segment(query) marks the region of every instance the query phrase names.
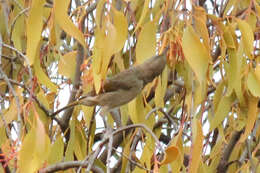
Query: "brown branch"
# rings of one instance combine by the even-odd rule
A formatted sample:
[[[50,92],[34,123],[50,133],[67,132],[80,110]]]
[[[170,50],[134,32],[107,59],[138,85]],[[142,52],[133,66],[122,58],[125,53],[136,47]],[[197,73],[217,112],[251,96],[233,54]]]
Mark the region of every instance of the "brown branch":
[[[85,53],[83,45],[82,46],[79,42],[78,45],[78,49],[76,59],[76,64],[75,73],[72,90],[70,96],[69,100],[69,104],[70,104],[76,101],[76,94],[79,89],[80,85],[81,72],[80,70],[84,59]],[[73,106],[65,111],[63,116],[59,119],[62,131],[63,131],[63,134],[66,131],[69,125],[69,121],[72,115],[74,108]],[[89,6],[86,10],[86,14],[83,18],[80,23],[81,29],[81,31],[84,31],[85,25],[85,19],[89,13],[93,11],[96,7],[97,3],[93,3],[93,4]],[[69,137],[69,133],[66,133],[66,139],[68,142]]]
[[[71,168],[76,168],[81,167],[86,168],[88,164],[88,162],[82,161],[66,161],[68,162],[64,162],[58,163],[54,165],[49,166],[39,171],[39,173],[51,173],[59,171],[63,171]],[[91,170],[91,171],[99,173],[103,173],[103,169],[102,171],[101,168],[100,168],[93,166]]]
[[[231,138],[229,143],[226,146],[223,151],[223,153],[220,161],[217,168],[217,173],[225,173],[227,171],[228,167],[230,164],[228,162],[229,158],[231,154],[243,131],[243,130],[239,131],[235,131]]]

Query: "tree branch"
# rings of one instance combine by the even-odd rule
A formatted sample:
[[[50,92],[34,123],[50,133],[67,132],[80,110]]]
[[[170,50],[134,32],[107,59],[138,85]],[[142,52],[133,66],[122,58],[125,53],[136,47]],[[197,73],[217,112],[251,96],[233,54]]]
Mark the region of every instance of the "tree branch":
[[[228,162],[229,158],[231,154],[243,131],[243,130],[239,131],[235,131],[230,140],[230,141],[224,149],[223,152],[222,157],[218,165],[217,169],[217,173],[225,173],[227,170],[229,165]]]

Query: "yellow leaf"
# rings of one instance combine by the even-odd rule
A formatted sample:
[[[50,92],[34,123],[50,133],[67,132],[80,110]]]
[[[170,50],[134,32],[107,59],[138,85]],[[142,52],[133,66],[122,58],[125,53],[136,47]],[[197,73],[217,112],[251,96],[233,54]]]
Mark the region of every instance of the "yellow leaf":
[[[79,160],[84,160],[84,159],[86,155],[86,151],[87,147],[86,149],[87,144],[86,137],[83,131],[81,130],[83,130],[79,121],[77,121],[77,125],[75,129],[75,147],[74,145],[75,150],[74,153]]]
[[[260,97],[260,82],[257,77],[255,73],[251,71],[250,71],[248,75],[247,84],[248,88],[252,95],[254,95],[256,97]]]
[[[256,77],[259,82],[260,80],[260,64],[258,64],[257,66],[256,64],[255,73]]]
[[[99,28],[100,28],[101,22],[101,20],[103,16],[102,17],[103,13],[103,8],[106,1],[107,0],[102,0],[98,1],[98,2],[96,10],[96,23],[98,27]]]
[[[65,0],[61,1],[59,0],[55,0],[54,3],[54,11],[55,19],[59,26],[67,33],[74,38],[79,41],[80,44],[84,47],[85,47],[85,41],[83,33],[77,28],[69,18],[67,14],[68,4],[69,6],[70,0]]]
[[[244,132],[241,136],[239,142],[242,143],[248,138],[248,136],[253,128],[257,118],[257,114],[258,106],[257,108],[258,102],[259,99],[254,97],[250,97],[248,103],[248,109],[247,118],[246,127]]]
[[[37,171],[41,166],[42,168],[44,161],[48,158],[50,149],[50,141],[48,137],[45,132],[44,126],[37,116],[36,117],[36,122],[35,127],[32,128],[25,137],[22,143],[22,146],[18,156],[18,167],[21,173],[22,172],[33,173]]]
[[[254,39],[254,35],[252,29],[248,23],[242,20],[238,20],[238,26],[241,32],[243,44],[244,44],[246,55],[249,57],[251,57],[251,55],[253,52],[254,47],[253,45]]]
[[[10,123],[17,118],[17,113],[18,113],[16,100],[14,97],[10,103],[9,109],[5,112],[4,111],[4,115],[3,117],[5,121],[6,124],[9,124]],[[0,127],[3,126],[3,122],[1,118],[0,123]]]
[[[151,135],[146,133],[147,136],[146,137],[145,145],[143,149],[142,155],[140,159],[140,161],[144,164],[142,165],[146,165],[148,167],[146,168],[151,168],[151,163],[150,161],[154,153],[153,151],[154,151],[155,146],[155,142],[154,142],[152,137],[151,136]]]
[[[134,32],[140,27],[142,23],[145,18],[149,8],[149,4],[150,0],[145,0],[143,7],[143,10],[140,18],[138,22],[134,31]]]
[[[113,14],[114,12],[113,18],[113,22],[115,29],[116,34],[115,41],[113,44],[106,46],[111,46],[111,47],[113,54],[121,50],[123,47],[127,38],[128,26],[128,24],[126,18],[122,12],[118,11],[113,8]],[[108,41],[111,43],[109,39]]]
[[[3,143],[4,144],[7,140],[8,139],[6,134],[6,130],[4,126],[1,127],[0,125],[0,140],[1,138],[0,143],[1,148]]]
[[[233,97],[231,96],[223,96],[220,101],[218,105],[216,110],[215,111],[214,116],[210,123],[210,131],[214,129],[219,126],[222,121],[227,117],[229,112],[231,108],[231,105],[233,101]]]
[[[177,147],[173,145],[170,145],[170,146],[166,148],[165,152],[166,156],[165,154],[164,158],[160,164],[162,165],[170,163],[176,160],[177,156],[178,156],[179,152]]]
[[[154,22],[149,22],[145,24],[140,33],[138,37],[138,41],[136,47],[136,54],[137,64],[140,64],[148,58],[149,58],[155,55],[156,47],[156,29],[157,27],[155,22],[153,21]]]
[[[129,115],[134,124],[141,123],[145,122],[144,107],[142,96],[140,93],[135,99],[128,103],[128,109]]]
[[[28,17],[27,28],[27,49],[26,54],[29,60],[30,65],[32,65],[34,62],[37,55],[37,48],[39,43],[41,39],[42,28],[43,24],[43,9],[45,1],[43,0],[33,0],[32,3],[32,7],[31,5],[30,12]]]
[[[243,58],[244,51],[243,53],[244,45],[242,42],[240,42],[239,47],[237,53],[237,60],[236,60],[237,62],[236,79],[234,83],[235,83],[234,89],[237,96],[239,100],[241,105],[243,106],[245,105],[245,101],[242,89],[242,79],[241,81],[242,77],[241,78],[242,74],[242,70],[243,60],[245,60],[244,56]]]
[[[243,50],[244,44],[241,42],[240,42],[238,50],[232,49],[229,48],[227,52],[228,52],[229,56],[229,65],[227,69],[228,83],[228,87],[226,95],[228,96],[231,95],[234,90],[236,94],[242,106],[243,104],[244,106],[245,102],[242,90],[241,73],[241,69],[243,57]]]
[[[203,39],[203,43],[208,51],[210,51],[210,47],[209,42],[210,44],[208,30],[206,24],[207,17],[204,8],[196,6],[194,6],[194,18],[195,28],[196,30],[202,38]]]
[[[59,33],[60,29],[58,27],[57,22],[55,20],[54,14],[52,11],[50,18],[48,22],[48,27],[50,31],[49,38],[49,42],[50,40],[51,45],[56,45],[57,43],[58,38],[59,40],[60,31]]]
[[[17,105],[18,107],[17,103],[18,104],[15,97],[11,100],[10,105],[8,110],[4,112],[3,117],[5,121],[6,124],[8,124],[12,122],[14,120],[16,120],[18,112]],[[15,90],[18,97],[19,103],[22,108],[23,100],[23,95],[22,97],[23,89],[21,88],[16,88]],[[0,119],[0,127],[3,126],[3,122],[1,118]]]
[[[113,24],[108,17],[104,22],[104,26],[101,27],[103,28],[97,28],[95,32],[95,40],[93,58],[93,71],[96,77],[96,81],[94,76],[94,85],[97,92],[101,88],[99,80],[100,81],[106,77],[107,70],[111,59],[112,55],[116,53],[122,49],[125,43],[127,36],[128,26],[127,21],[124,15],[120,12],[114,9],[113,10]]]
[[[258,3],[254,3],[256,10],[258,18],[259,16],[260,18],[260,7]]]
[[[51,90],[51,91],[56,93],[56,92],[58,88],[54,83],[53,84],[47,75],[46,75],[42,69],[42,67],[40,65],[40,59],[38,56],[35,61],[35,63],[33,67],[38,80],[42,85],[44,85]]]
[[[182,126],[179,131],[177,136],[173,138],[173,142],[172,140],[171,145],[173,145],[177,147],[178,147],[178,152],[179,152],[175,161],[171,163],[171,166],[172,170],[176,170],[177,173],[181,168],[183,164],[184,156],[183,148],[182,135],[183,135],[182,132],[183,131]]]
[[[16,17],[16,21],[13,29],[12,38],[12,40],[14,44],[14,47],[20,51],[23,52],[24,45],[25,39],[25,32],[24,28],[26,27],[25,24],[25,16],[21,16],[17,18]],[[17,16],[18,15],[20,11],[19,12],[18,8],[14,8],[13,14],[14,12],[14,18],[13,16],[14,20],[16,15]]]
[[[102,83],[101,75],[99,74],[93,73],[94,86],[95,88],[96,93],[99,93],[101,89],[101,81]]]
[[[116,10],[113,10],[114,13],[113,18],[113,25],[108,19],[106,22],[106,31],[107,33],[105,39],[98,43],[105,45],[106,45],[103,50],[102,60],[102,64],[101,73],[102,79],[104,79],[106,75],[108,66],[110,62],[112,55],[116,53],[122,49],[126,40],[127,36],[127,21],[124,15],[120,12]]]
[[[94,110],[94,107],[84,106],[82,106],[82,110],[84,114],[85,122],[87,128],[90,128],[91,123]]]
[[[165,107],[164,106],[164,98],[167,87],[168,77],[168,73],[167,66],[163,71],[161,76],[158,77],[157,85],[155,91],[155,99],[154,97],[156,107],[161,108]],[[161,113],[160,111],[159,114]]]
[[[48,160],[49,165],[50,164],[54,164],[60,161],[62,161],[64,149],[64,143],[62,137],[63,136],[58,136],[55,141],[53,145],[51,146],[50,153]]]
[[[130,154],[131,152],[130,153],[130,148],[132,143],[131,136],[127,136],[125,140],[124,139],[124,143],[123,154],[129,158],[131,158]],[[122,165],[121,163],[122,168],[121,169],[121,173],[126,172],[126,168],[129,160],[125,157],[123,157],[122,160]]]
[[[254,33],[256,28],[257,22],[257,17],[255,13],[250,13],[250,15],[248,17],[247,22],[252,29],[252,30]]]
[[[58,68],[58,70],[59,74],[63,75],[69,78],[73,81],[74,79],[76,68],[76,59],[77,51],[73,51],[68,53],[67,52],[64,56],[63,55],[59,61]]]
[[[224,32],[223,36],[226,44],[228,48],[235,49],[236,47],[235,42],[232,35],[231,29],[230,28],[232,27],[228,26],[230,27],[224,27]]]
[[[216,88],[216,89],[213,99],[213,106],[214,110],[217,110],[218,104],[219,104],[222,97],[223,97],[223,93],[224,87],[225,86],[223,81],[221,81]]]
[[[192,141],[193,141],[192,145],[191,154],[191,159],[189,165],[189,173],[197,173],[201,159],[202,152],[203,146],[203,141],[204,137],[203,135],[201,122],[195,118],[194,119],[192,123]]]
[[[206,50],[205,46],[201,43],[199,38],[194,31],[192,27],[192,26],[189,25],[185,30],[183,35],[182,44],[185,57],[187,61],[191,67],[198,79],[200,83],[204,80],[206,79],[206,75],[208,67],[208,65],[210,61],[210,57],[207,50]]]
[[[195,85],[193,86],[195,86],[194,101],[194,108],[198,108],[196,107],[199,106],[205,99],[207,92],[207,85],[206,81],[204,81],[200,83],[197,81],[195,81]]]
[[[49,102],[46,97],[46,96],[41,88],[40,87],[40,91],[37,93],[37,97],[40,102],[48,109],[50,109]]]
[[[95,42],[93,50],[93,71],[95,74],[99,74],[101,70],[102,61],[102,57],[104,49],[104,45],[103,43],[105,39],[105,35],[103,31],[100,29],[96,29],[95,36]]]
[[[210,50],[209,39],[209,37],[207,27],[205,21],[204,22],[201,18],[197,17],[194,17],[194,18],[196,22],[195,24],[197,32],[198,32],[203,39],[203,43],[205,47],[208,51]]]
[[[229,66],[227,70],[228,80],[228,87],[227,94],[228,96],[232,94],[233,90],[234,89],[236,84],[236,80],[238,80],[241,78],[237,75],[239,75],[237,71],[238,71],[238,56],[237,58],[235,49],[228,49],[229,61]]]
[[[124,62],[122,57],[121,57],[119,53],[117,53],[114,58],[114,61],[119,69],[121,71],[125,70]]]
[[[70,161],[73,160],[74,156],[75,146],[75,120],[76,122],[75,118],[72,118],[71,122],[70,120],[70,138],[66,149],[65,156],[64,160],[66,161]],[[75,109],[73,113],[74,115],[75,113]]]
[[[161,108],[165,107],[164,106],[164,96],[162,85],[161,77],[159,75],[158,79],[157,84],[155,91],[155,95],[154,99],[156,107]]]
[[[227,15],[229,14],[227,13],[231,11],[229,10],[234,10],[236,6],[236,3],[239,1],[235,0],[229,0],[225,8],[224,14]]]

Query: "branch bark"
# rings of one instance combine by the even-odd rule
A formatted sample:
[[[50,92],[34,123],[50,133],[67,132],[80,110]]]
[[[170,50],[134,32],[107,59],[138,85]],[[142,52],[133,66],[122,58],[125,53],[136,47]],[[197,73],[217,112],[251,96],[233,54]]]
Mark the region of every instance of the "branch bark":
[[[243,131],[243,130],[239,131],[235,131],[230,140],[230,141],[226,146],[223,151],[222,157],[218,165],[217,169],[217,173],[225,173],[227,170],[229,165],[228,162],[230,156],[233,150],[241,135]]]

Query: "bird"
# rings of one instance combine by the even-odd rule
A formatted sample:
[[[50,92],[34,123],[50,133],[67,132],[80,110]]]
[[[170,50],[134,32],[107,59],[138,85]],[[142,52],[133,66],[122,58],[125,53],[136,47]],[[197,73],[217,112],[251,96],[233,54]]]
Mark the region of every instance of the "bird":
[[[166,48],[162,54],[154,56],[146,60],[141,64],[131,67],[109,78],[104,81],[103,90],[102,92],[94,96],[84,96],[79,99],[78,103],[87,106],[97,106],[97,105],[102,107],[100,115],[104,115],[108,112],[121,106],[128,103],[136,97],[148,83],[152,82],[156,77],[160,75],[165,67],[166,63],[166,56],[168,48]]]

